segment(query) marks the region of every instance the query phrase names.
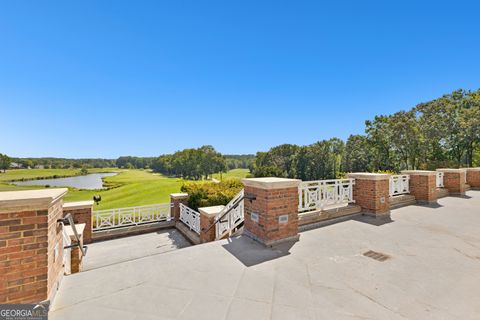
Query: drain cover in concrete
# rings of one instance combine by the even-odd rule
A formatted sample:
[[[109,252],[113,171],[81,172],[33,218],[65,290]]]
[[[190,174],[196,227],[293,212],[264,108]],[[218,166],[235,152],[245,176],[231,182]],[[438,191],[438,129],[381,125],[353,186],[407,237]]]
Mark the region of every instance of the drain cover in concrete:
[[[377,252],[370,250],[362,254],[365,256],[381,262],[385,261],[391,257],[387,255],[382,253]]]

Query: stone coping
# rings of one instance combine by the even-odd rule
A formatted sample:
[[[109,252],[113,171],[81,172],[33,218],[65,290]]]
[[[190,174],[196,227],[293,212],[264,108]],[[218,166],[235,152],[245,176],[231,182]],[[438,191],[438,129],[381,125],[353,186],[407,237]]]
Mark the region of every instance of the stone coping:
[[[480,167],[476,167],[474,168],[466,168],[467,171],[480,171]]]
[[[79,224],[75,224],[76,229],[80,239],[82,239],[86,224],[85,223],[81,223]],[[65,225],[65,231],[68,236],[73,240],[76,240],[73,230],[72,226],[68,225]]]
[[[4,212],[14,210],[28,211],[31,210],[44,210],[49,208],[52,203],[60,199],[68,192],[68,188],[53,188],[49,189],[28,190],[18,191],[12,191],[0,192],[0,212]]]
[[[389,180],[391,175],[390,174],[372,173],[349,173],[346,175],[350,178],[362,180]]]
[[[275,177],[264,177],[262,178],[245,178],[241,180],[244,186],[270,190],[275,189],[296,188],[301,182],[301,180],[297,179],[279,178]]]
[[[435,170],[441,172],[453,173],[457,173],[466,172],[466,169],[464,168],[457,169],[447,168],[442,168]]]
[[[170,196],[172,199],[181,199],[185,198],[189,196],[188,193],[174,193],[170,194]]]
[[[214,206],[198,208],[199,213],[203,215],[205,215],[209,217],[213,217],[215,216],[225,208],[225,206],[223,205],[216,205],[218,206]]]
[[[84,201],[70,202],[64,203],[63,208],[68,210],[69,208],[70,210],[77,209],[88,209],[93,207],[94,201],[92,200],[86,200],[88,201]]]
[[[436,171],[420,170],[402,170],[401,172],[402,174],[415,175],[428,176],[432,175],[436,175]]]

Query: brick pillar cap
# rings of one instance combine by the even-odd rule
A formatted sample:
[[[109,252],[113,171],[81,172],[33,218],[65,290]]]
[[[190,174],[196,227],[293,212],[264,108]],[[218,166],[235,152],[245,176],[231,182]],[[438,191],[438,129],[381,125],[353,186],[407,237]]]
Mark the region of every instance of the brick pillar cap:
[[[75,227],[80,238],[83,236],[86,224],[85,223],[81,223],[79,224],[75,224]],[[65,228],[65,233],[73,240],[75,240],[76,239],[73,229],[70,225],[66,225]]]
[[[262,178],[246,178],[242,179],[243,185],[249,187],[253,187],[261,189],[281,189],[298,187],[302,180],[296,179],[281,178],[273,177],[264,177]]]
[[[474,168],[466,168],[467,171],[480,171],[480,167],[476,167]]]
[[[170,194],[170,196],[172,199],[180,199],[188,197],[188,193],[174,193]]]
[[[69,208],[70,210],[77,209],[87,209],[92,207],[94,203],[94,201],[92,200],[88,200],[86,201],[70,202],[64,203],[63,208],[68,210]]]
[[[390,179],[390,175],[389,174],[373,173],[349,173],[347,176],[350,178],[362,180],[388,180]]]
[[[225,206],[223,205],[216,205],[218,206],[214,206],[198,208],[200,214],[210,217],[214,217],[215,216],[225,208]]]
[[[0,192],[0,212],[6,212],[16,210],[23,211],[48,209],[52,203],[62,198],[68,192],[68,188],[53,188],[49,189],[30,190],[18,191],[12,191]]]
[[[466,169],[462,168],[458,169],[446,168],[442,168],[435,170],[441,172],[455,173],[466,172]]]
[[[432,175],[436,175],[436,171],[420,170],[402,170],[401,172],[402,174],[415,175],[428,176]]]

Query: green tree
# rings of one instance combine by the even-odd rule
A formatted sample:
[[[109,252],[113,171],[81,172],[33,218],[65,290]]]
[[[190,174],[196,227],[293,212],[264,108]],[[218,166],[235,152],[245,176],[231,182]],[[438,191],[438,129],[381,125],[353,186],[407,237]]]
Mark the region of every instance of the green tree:
[[[367,137],[360,135],[350,135],[347,141],[345,146],[345,150],[343,160],[343,168],[345,172],[367,172],[370,170],[370,166],[372,158],[370,147]]]
[[[3,170],[4,174],[9,167],[10,167],[11,163],[11,158],[9,157],[5,154],[0,154],[0,170]]]

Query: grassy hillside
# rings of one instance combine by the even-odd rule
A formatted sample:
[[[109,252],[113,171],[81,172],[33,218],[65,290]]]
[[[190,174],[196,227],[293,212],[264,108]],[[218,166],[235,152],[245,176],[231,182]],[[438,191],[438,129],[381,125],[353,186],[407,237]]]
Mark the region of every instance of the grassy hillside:
[[[30,180],[37,179],[41,179],[76,176],[80,174],[80,169],[18,169],[14,170],[7,170],[5,173],[1,172],[0,175],[0,183],[3,183],[7,181]],[[117,172],[121,170],[114,168],[104,169],[88,169],[88,173],[111,172]]]
[[[247,169],[233,169],[225,173],[220,174],[220,173],[215,174],[211,175],[213,176],[213,178],[220,180],[222,179],[235,178],[241,179],[247,177],[248,173],[249,175],[249,170]]]
[[[100,205],[94,207],[97,209],[105,209],[134,206],[169,202],[169,194],[179,192],[184,180],[175,178],[170,178],[155,174],[148,171],[140,170],[126,170],[121,172],[116,176],[104,178],[104,181],[110,185],[116,186],[108,190],[75,190],[68,193],[65,200],[68,201],[76,201],[92,199],[93,195],[100,194],[102,198]]]
[[[184,179],[167,177],[144,170],[96,169],[89,169],[89,173],[102,172],[118,172],[118,175],[104,178],[105,185],[109,186],[109,190],[78,190],[71,187],[65,198],[66,202],[72,201],[91,200],[95,194],[100,194],[102,198],[101,204],[95,206],[96,211],[97,210],[162,203],[169,203],[169,194],[178,192],[185,181]],[[7,184],[7,181],[26,179],[47,178],[69,176],[73,176],[79,173],[79,169],[27,169],[25,170],[9,170],[4,174],[0,173],[0,191],[8,191],[44,188],[40,186],[17,186]],[[234,169],[222,175],[223,179],[230,178],[244,178],[248,173],[248,169]],[[216,174],[215,177],[220,180],[220,174]]]

